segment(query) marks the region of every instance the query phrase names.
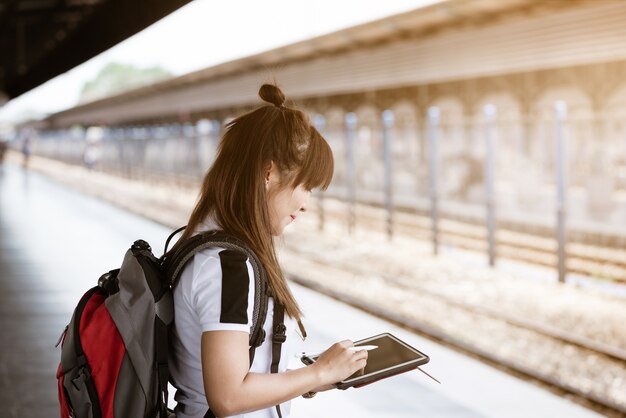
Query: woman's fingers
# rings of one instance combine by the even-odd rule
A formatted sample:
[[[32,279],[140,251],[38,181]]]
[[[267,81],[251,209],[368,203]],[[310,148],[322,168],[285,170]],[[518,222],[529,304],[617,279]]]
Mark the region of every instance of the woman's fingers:
[[[367,359],[365,358],[361,359],[360,358],[357,362],[361,367],[365,367],[367,363]]]
[[[352,360],[354,361],[358,361],[363,359],[367,359],[367,355],[366,354],[358,353],[359,354],[355,353],[352,356]]]
[[[349,339],[348,339],[338,342],[338,344],[345,348],[351,347],[355,344]]]
[[[368,351],[366,350],[359,350],[355,352],[354,351],[353,358],[358,359],[367,359],[368,357]]]
[[[360,370],[362,371],[365,367],[367,362],[368,354],[368,350],[361,350],[353,351],[348,348],[355,346],[352,340],[347,339],[335,343],[327,350],[323,352],[314,364],[315,367],[321,367],[324,371],[326,383],[334,384],[336,382],[342,380]]]
[[[367,363],[368,354],[367,350],[359,350],[354,353],[353,356],[352,360],[354,361],[354,371],[358,371],[359,370],[364,369]]]

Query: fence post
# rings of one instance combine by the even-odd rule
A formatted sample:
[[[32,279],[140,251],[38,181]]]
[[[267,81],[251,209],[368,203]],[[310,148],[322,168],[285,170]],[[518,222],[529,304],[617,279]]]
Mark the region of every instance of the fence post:
[[[488,255],[489,265],[493,267],[495,264],[495,223],[494,180],[494,147],[492,135],[492,130],[493,120],[496,114],[496,110],[495,106],[491,104],[484,105],[485,125],[486,155],[485,168],[485,179],[486,199],[487,221],[488,245]]]
[[[221,122],[219,119],[212,119],[211,122],[211,129],[210,134],[212,146],[213,157],[213,161],[215,161],[217,154],[217,150],[219,143],[220,138]]]
[[[347,147],[346,151],[347,163],[347,189],[349,206],[348,213],[348,230],[349,234],[353,233],[355,225],[355,205],[356,201],[355,190],[355,173],[354,150],[355,135],[356,133],[357,118],[355,113],[351,112],[345,115]]]
[[[317,194],[318,211],[319,215],[318,222],[318,227],[319,231],[323,231],[325,223],[324,200],[324,191],[319,190]],[[325,120],[324,116],[320,114],[316,114],[313,120],[314,125],[317,131],[323,136],[325,132]]]
[[[393,127],[394,117],[392,110],[385,110],[382,114],[383,138],[384,173],[385,205],[387,217],[386,223],[387,235],[388,240],[391,240],[393,235],[393,188],[392,165],[392,140],[391,131]]]
[[[558,281],[564,284],[566,273],[566,230],[565,222],[566,210],[565,197],[566,189],[565,185],[566,181],[565,176],[565,148],[563,128],[563,123],[567,113],[567,107],[565,102],[561,101],[557,101],[554,105],[556,120],[556,163],[557,205],[557,230],[558,252]]]
[[[190,179],[187,175],[179,173],[185,173],[188,171],[184,168],[191,167],[193,173],[198,172],[199,163],[199,159],[197,133],[196,125],[190,122],[186,122],[183,126],[183,133],[185,148],[185,155],[186,167],[175,167],[176,174],[182,179],[180,180],[186,182]]]
[[[433,254],[438,255],[438,242],[439,238],[438,223],[438,202],[437,179],[437,135],[440,118],[440,111],[438,107],[430,107],[428,110],[428,125],[429,155],[429,175],[431,207],[432,240],[433,242]]]

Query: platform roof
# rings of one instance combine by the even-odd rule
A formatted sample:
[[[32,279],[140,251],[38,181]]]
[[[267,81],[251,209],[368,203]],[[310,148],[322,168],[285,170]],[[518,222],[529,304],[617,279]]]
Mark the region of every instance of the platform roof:
[[[0,77],[0,91],[6,101],[14,98],[79,65],[142,30],[190,1],[184,0],[1,0],[0,5]]]
[[[586,28],[580,47],[563,49],[559,39],[563,24],[576,31],[590,9],[604,10],[622,7],[622,0],[559,0],[549,1],[527,0],[449,0],[298,42],[203,69],[100,99],[52,114],[40,122],[44,126],[65,127],[75,124],[120,124],[182,117],[191,113],[252,103],[259,99],[252,93],[262,73],[281,71],[283,87],[289,83],[290,98],[310,97],[313,90],[317,94],[339,94],[374,86],[409,85],[426,82],[442,82],[441,73],[447,73],[445,80],[457,79],[468,74],[492,74],[521,69],[519,62],[538,64],[534,49],[527,51],[527,31],[544,34],[535,38],[544,40],[545,44],[534,42],[531,46],[543,54],[552,54],[543,67],[550,68],[571,61],[567,54],[574,54],[578,61],[598,61],[594,56],[581,58],[579,49],[585,47],[586,38],[594,28]],[[454,38],[468,50],[482,44],[488,57],[478,57],[483,49],[476,50],[476,55],[457,54],[449,49],[436,49],[437,39]],[[371,78],[385,71],[389,59],[403,60],[403,66],[396,71],[403,74],[388,75],[383,81]],[[495,41],[506,37],[508,27],[516,27],[515,45]],[[516,57],[522,49],[526,54],[509,63],[511,52]],[[325,71],[334,74],[334,78],[324,76],[321,82],[317,76]],[[504,45],[505,50],[492,51],[487,46]],[[611,31],[622,15],[622,9],[611,23]],[[398,48],[405,50],[402,56],[392,56],[391,49],[397,55]],[[359,70],[361,84],[355,84],[354,76]],[[598,48],[613,57],[610,47]],[[575,44],[579,38],[570,34],[568,40]],[[414,64],[405,61],[422,61],[427,58],[426,62]],[[620,38],[610,39],[621,46]],[[306,82],[293,82],[303,76]],[[438,66],[431,65],[430,56],[436,62]],[[602,42],[605,38],[597,38],[594,43]],[[555,26],[541,27],[542,23]]]
[[[106,106],[108,102],[142,97],[238,74],[275,66],[283,66],[291,63],[313,59],[320,56],[339,55],[351,50],[378,46],[400,40],[417,39],[436,35],[447,30],[451,30],[494,23],[506,19],[523,18],[587,4],[595,4],[615,2],[615,0],[559,0],[549,1],[527,0],[448,0],[410,11],[344,29],[213,66],[84,104],[68,110],[86,109],[95,106]]]

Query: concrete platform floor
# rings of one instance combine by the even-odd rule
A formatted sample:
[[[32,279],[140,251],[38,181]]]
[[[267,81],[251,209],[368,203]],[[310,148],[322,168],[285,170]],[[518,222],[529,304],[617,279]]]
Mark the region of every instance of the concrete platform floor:
[[[170,229],[59,185],[36,173],[26,172],[15,166],[0,166],[0,319],[0,399],[6,410],[2,415],[9,418],[54,417],[59,415],[55,374],[61,353],[54,345],[80,297],[106,271],[118,267],[127,248],[136,238],[142,238],[153,244],[158,254]],[[291,416],[302,418],[325,416],[370,417],[596,417],[601,416],[579,406],[416,335],[292,283],[292,289],[307,314],[307,326],[310,337],[305,344],[306,351],[314,351],[346,338],[357,339],[385,331],[393,333],[429,355],[432,361],[423,368],[441,381],[441,386],[417,370],[358,389],[325,392],[310,400],[299,398],[293,399]]]

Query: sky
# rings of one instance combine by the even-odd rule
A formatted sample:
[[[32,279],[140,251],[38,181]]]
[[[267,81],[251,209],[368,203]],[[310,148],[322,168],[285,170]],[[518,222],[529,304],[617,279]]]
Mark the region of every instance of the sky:
[[[440,0],[319,0],[312,1],[292,0],[231,0],[225,1],[195,0],[135,35],[77,67],[10,101],[0,108],[0,124],[6,125],[24,120],[28,114],[43,115],[73,107],[77,103],[82,85],[95,77],[99,70],[110,62],[128,63],[143,68],[159,65],[176,75],[180,75],[341,29],[439,2]]]

